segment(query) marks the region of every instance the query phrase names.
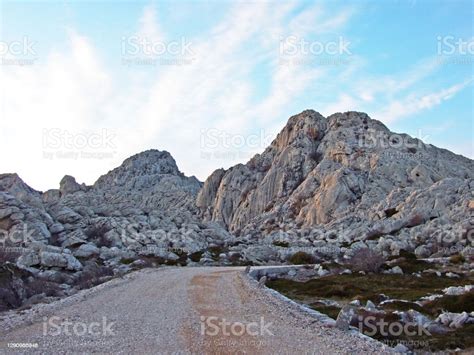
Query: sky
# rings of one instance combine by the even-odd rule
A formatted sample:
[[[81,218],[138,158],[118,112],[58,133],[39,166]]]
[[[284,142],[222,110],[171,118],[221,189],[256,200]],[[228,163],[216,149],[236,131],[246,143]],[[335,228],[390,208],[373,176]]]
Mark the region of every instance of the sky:
[[[120,165],[127,157],[148,149],[167,150],[174,156],[181,171],[202,181],[216,169],[246,162],[255,154],[263,151],[285,124],[289,117],[306,109],[313,109],[326,116],[336,112],[361,111],[387,125],[392,131],[407,133],[424,141],[468,157],[474,158],[473,95],[474,40],[473,33],[474,4],[471,0],[245,1],[0,1],[0,173],[16,173],[33,188],[44,191],[58,186],[63,175],[73,175],[79,183],[93,184],[99,176]]]

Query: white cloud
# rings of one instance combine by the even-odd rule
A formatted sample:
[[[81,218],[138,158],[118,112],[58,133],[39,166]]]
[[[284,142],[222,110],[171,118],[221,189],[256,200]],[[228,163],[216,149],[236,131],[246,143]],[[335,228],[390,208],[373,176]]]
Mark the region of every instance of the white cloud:
[[[441,104],[442,102],[450,99],[464,88],[471,84],[472,79],[460,83],[448,88],[435,92],[419,96],[412,94],[399,100],[394,100],[390,102],[388,106],[384,108],[380,111],[375,113],[374,116],[385,122],[392,122],[398,119],[409,116],[434,107]]]

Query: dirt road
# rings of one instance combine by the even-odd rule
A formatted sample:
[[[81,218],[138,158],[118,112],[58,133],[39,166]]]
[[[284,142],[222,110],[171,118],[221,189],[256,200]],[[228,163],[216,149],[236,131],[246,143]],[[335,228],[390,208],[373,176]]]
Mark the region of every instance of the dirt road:
[[[117,279],[52,304],[38,306],[21,314],[14,312],[0,316],[0,353],[24,353],[67,354],[81,353],[118,354],[168,354],[172,353],[219,354],[350,354],[384,353],[384,348],[376,342],[369,342],[357,336],[324,326],[310,316],[259,288],[244,275],[241,268],[196,267],[192,268],[176,268],[148,269],[133,273],[122,279]]]

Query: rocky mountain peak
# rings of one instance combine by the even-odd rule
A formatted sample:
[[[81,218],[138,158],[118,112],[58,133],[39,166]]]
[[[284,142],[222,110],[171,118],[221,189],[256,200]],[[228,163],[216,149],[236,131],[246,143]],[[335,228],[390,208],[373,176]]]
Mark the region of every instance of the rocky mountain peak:
[[[317,112],[313,110],[306,110],[299,114],[291,117],[290,118],[286,125],[273,142],[270,147],[280,151],[282,151],[289,146],[294,146],[294,147],[311,145],[315,141],[321,138],[325,132],[327,123],[325,118]]]
[[[246,165],[240,164],[225,171],[218,171],[208,178],[198,196],[197,203],[205,218],[221,223],[235,233],[239,233],[243,230],[261,230],[266,222],[274,226],[295,222],[301,226],[312,227],[334,223],[350,216],[370,223],[379,216],[377,211],[367,212],[379,204],[392,206],[394,195],[399,203],[408,195],[418,193],[426,195],[426,189],[455,184],[461,190],[469,188],[466,181],[474,178],[474,161],[424,143],[408,135],[391,132],[381,122],[371,119],[367,114],[353,111],[333,114],[326,118],[312,110],[307,110],[291,117],[286,125],[267,149],[261,154],[257,154]],[[424,212],[425,218],[431,218],[441,212],[435,207]],[[431,200],[426,205],[433,206],[449,205]],[[459,202],[468,198],[460,196]]]
[[[100,188],[115,185],[119,186],[130,182],[138,178],[166,175],[171,175],[179,177],[184,177],[184,173],[180,172],[174,159],[169,152],[152,149],[139,153],[128,158],[117,168],[100,177],[94,185],[94,187]]]
[[[15,173],[9,173],[5,174],[0,174],[0,191],[3,191],[13,196],[17,199],[24,202],[34,204],[38,206],[41,195],[40,191],[37,191],[28,185]]]
[[[61,196],[64,196],[68,194],[73,193],[80,191],[86,191],[90,188],[84,184],[78,184],[73,176],[67,175],[66,175],[61,179],[60,184],[60,189]]]

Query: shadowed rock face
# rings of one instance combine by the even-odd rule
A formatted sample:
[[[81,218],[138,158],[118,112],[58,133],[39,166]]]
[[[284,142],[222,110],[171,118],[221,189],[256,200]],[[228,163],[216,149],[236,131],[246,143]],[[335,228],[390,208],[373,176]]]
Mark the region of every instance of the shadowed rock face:
[[[364,113],[355,112],[337,113],[326,118],[314,111],[308,110],[290,118],[287,124],[267,149],[261,154],[255,156],[245,165],[239,164],[227,170],[217,170],[206,181],[196,200],[204,219],[218,222],[233,232],[240,235],[257,231],[264,235],[283,226],[302,228],[345,229],[345,233],[364,234],[367,238],[372,233],[389,234],[405,227],[413,227],[442,216],[452,222],[458,222],[467,216],[467,207],[473,185],[474,161],[427,144],[403,134],[391,133],[381,122],[371,119]]]

